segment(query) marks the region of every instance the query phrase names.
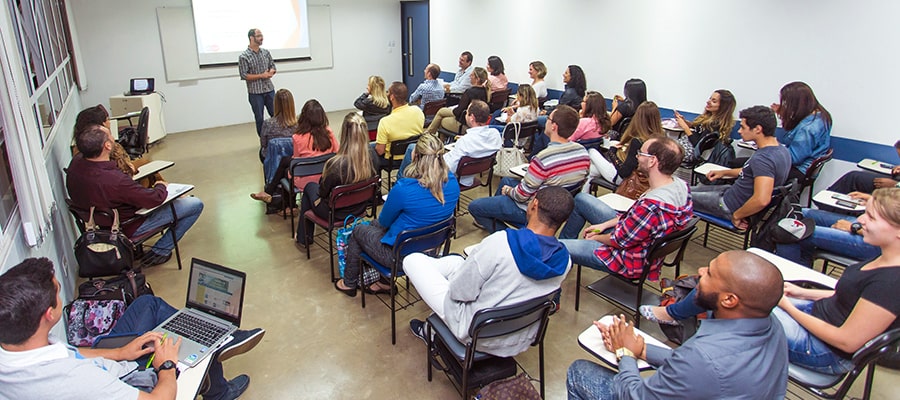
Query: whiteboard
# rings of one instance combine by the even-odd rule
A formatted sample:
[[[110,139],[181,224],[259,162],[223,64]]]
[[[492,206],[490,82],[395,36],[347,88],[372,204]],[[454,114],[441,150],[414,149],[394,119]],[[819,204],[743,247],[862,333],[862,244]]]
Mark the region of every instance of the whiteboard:
[[[200,68],[199,58],[196,45],[196,36],[194,32],[192,15],[190,7],[158,7],[157,13],[160,36],[167,82],[173,82],[224,77],[235,77],[239,75],[235,58],[235,65]],[[311,60],[284,61],[276,63],[278,72],[324,69],[333,68],[331,18],[330,7],[326,5],[308,5],[311,51]]]

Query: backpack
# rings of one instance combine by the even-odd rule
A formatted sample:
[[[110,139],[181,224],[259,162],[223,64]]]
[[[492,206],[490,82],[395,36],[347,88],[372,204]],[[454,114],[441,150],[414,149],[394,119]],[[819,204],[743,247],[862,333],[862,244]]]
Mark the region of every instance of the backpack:
[[[785,218],[803,219],[800,203],[800,196],[802,191],[802,187],[795,179],[789,181],[785,186],[777,187],[774,189],[783,194],[779,202],[767,210],[765,209],[759,213],[765,213],[760,217],[765,220],[762,225],[753,235],[750,242],[750,246],[759,248],[770,252],[774,252],[776,247],[776,242],[774,239],[773,231],[777,229],[778,222]]]
[[[663,293],[660,305],[664,307],[682,300],[695,288],[699,280],[699,275],[682,275],[674,280],[663,278],[660,281],[661,292]],[[682,344],[695,334],[699,326],[699,319],[706,319],[706,313],[702,313],[684,320],[679,321],[680,325],[675,326],[671,325],[659,324],[660,329],[665,335],[669,341],[679,344]]]
[[[717,165],[728,166],[731,161],[736,158],[735,151],[732,145],[732,140],[728,138],[724,140],[717,141],[710,154],[706,162],[717,164]],[[715,182],[711,182],[704,176],[699,176],[699,179],[703,184],[708,185],[725,184],[724,180],[719,180]]]

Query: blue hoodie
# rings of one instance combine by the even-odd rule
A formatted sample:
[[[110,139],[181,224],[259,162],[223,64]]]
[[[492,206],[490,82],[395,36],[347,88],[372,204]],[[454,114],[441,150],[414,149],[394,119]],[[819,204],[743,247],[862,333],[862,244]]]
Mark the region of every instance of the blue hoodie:
[[[538,235],[529,229],[525,228],[520,230],[506,229],[507,240],[518,268],[522,274],[532,279],[541,280],[559,276],[565,273],[569,260],[569,254],[566,248],[553,236]]]

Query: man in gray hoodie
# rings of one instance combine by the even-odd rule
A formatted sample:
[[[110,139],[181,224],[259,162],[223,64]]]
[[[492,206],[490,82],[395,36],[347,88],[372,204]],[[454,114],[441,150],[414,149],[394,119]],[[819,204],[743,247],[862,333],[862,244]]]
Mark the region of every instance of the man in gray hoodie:
[[[672,175],[680,165],[683,155],[681,146],[670,137],[656,137],[646,140],[637,154],[639,170],[648,174],[650,189],[622,215],[589,193],[579,193],[575,198],[575,209],[561,233],[562,242],[570,253],[574,263],[610,273],[616,273],[629,278],[639,278],[643,270],[651,244],[658,238],[684,228],[693,215],[692,203],[689,189],[686,183]],[[647,279],[658,281],[661,260],[656,260]],[[592,225],[582,231],[586,219]]]
[[[561,187],[550,186],[538,190],[526,209],[527,224],[525,228],[499,231],[485,238],[466,258],[456,255],[436,259],[420,253],[408,255],[403,261],[403,269],[425,302],[446,324],[460,341],[468,340],[468,330],[473,316],[479,310],[517,303],[550,293],[559,288],[571,266],[570,255],[554,235],[573,209],[573,200],[570,194]],[[537,325],[528,329],[506,336],[479,341],[477,350],[501,357],[515,356],[528,348],[537,332]],[[409,322],[413,334],[425,341],[425,322],[414,319]]]

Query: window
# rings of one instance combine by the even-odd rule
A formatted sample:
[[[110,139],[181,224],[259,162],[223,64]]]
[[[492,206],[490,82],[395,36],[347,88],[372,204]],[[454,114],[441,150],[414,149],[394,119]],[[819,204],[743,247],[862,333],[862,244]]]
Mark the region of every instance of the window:
[[[17,202],[15,189],[13,184],[9,160],[7,156],[7,149],[4,131],[0,126],[0,230],[6,231],[13,210]]]

